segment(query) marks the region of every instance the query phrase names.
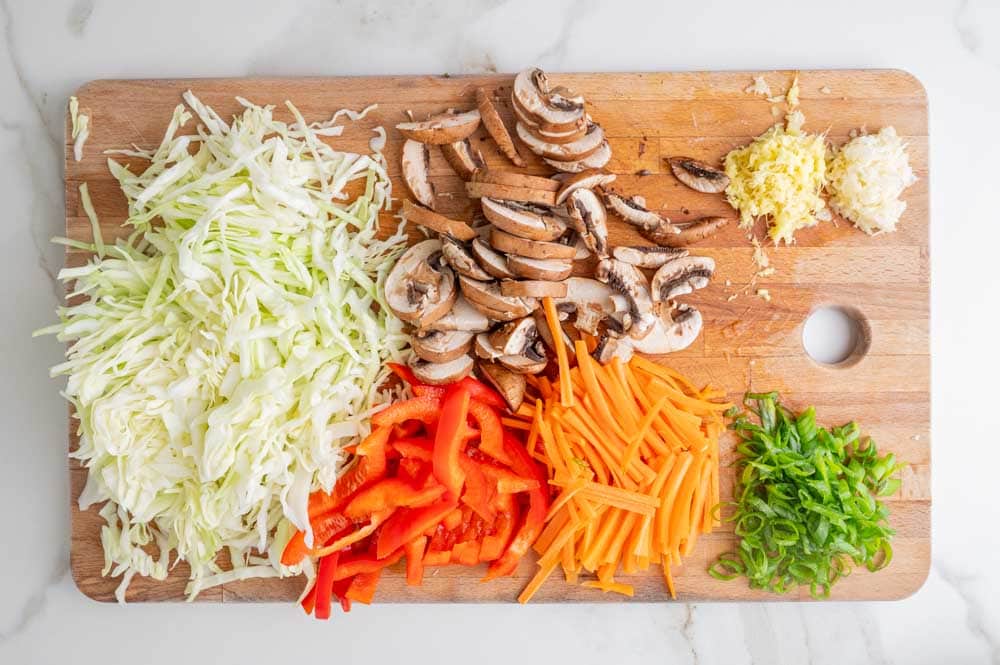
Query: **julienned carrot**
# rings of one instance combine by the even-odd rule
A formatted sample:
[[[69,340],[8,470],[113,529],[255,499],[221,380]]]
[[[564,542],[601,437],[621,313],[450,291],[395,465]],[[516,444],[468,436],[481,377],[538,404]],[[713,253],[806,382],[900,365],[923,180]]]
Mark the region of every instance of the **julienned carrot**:
[[[564,407],[573,407],[574,399],[568,360],[568,355],[563,341],[564,335],[553,299],[547,295],[543,300],[543,310],[553,343],[556,348],[557,361],[561,377],[565,377],[560,386],[560,401]]]
[[[526,603],[559,565],[569,583],[576,582],[580,575],[595,576],[581,582],[584,586],[631,595],[634,588],[614,579],[619,570],[629,575],[655,564],[663,566],[665,583],[672,598],[676,595],[670,567],[692,552],[699,533],[708,533],[718,522],[712,511],[718,503],[718,438],[725,428],[721,414],[730,406],[716,401],[721,393],[709,387],[700,389],[677,372],[635,356],[627,365],[616,361],[602,367],[588,352],[593,339],[575,342],[576,366],[561,360],[559,377],[554,383],[543,377],[529,377],[531,398],[505,424],[528,432],[528,451],[547,466],[550,485],[559,491],[546,516],[546,524],[534,546],[539,555],[539,569],[518,599]],[[545,305],[547,323],[559,323],[553,306]]]

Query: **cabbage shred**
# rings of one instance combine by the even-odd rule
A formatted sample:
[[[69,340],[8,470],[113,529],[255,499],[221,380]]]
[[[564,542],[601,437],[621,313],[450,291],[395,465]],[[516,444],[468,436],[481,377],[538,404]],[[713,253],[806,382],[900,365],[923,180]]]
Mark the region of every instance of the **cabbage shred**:
[[[63,269],[60,278],[75,285],[69,304],[59,310],[60,323],[42,331],[70,343],[66,361],[51,370],[68,378],[65,393],[78,418],[79,448],[70,454],[90,470],[79,508],[103,502],[105,574],[123,577],[116,594],[121,602],[134,574],[164,579],[175,558],[190,564],[189,598],[207,586],[232,580],[303,572],[279,564],[280,549],[294,527],[309,529],[307,502],[311,489],[331,489],[343,460],[343,448],[367,432],[370,412],[390,397],[379,388],[386,376],[385,361],[405,359],[408,337],[383,300],[383,284],[406,239],[401,228],[384,241],[377,237],[379,211],[390,206],[391,186],[376,137],[371,155],[335,151],[320,138],[339,135],[338,119],[307,125],[292,104],[293,124],[274,119],[273,108],[239,100],[245,110],[229,124],[188,91],[174,113],[161,144],[155,150],[131,149],[116,152],[150,161],[140,173],[109,158],[108,164],[128,202],[129,238],[107,247],[62,241],[98,253],[84,266]],[[195,134],[180,134],[194,112],[200,121]],[[233,567],[224,571],[216,559],[226,549]]]

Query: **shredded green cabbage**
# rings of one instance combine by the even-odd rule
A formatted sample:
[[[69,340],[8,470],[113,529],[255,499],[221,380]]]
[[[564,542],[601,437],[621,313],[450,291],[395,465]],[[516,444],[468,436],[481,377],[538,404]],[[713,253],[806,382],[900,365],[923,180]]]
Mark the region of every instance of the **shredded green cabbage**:
[[[303,570],[281,566],[277,556],[294,527],[309,529],[307,498],[313,488],[331,489],[343,459],[342,448],[367,433],[370,411],[392,397],[379,388],[386,376],[385,360],[404,360],[408,336],[384,302],[382,285],[406,240],[401,228],[386,240],[377,239],[378,213],[391,202],[391,185],[381,153],[384,131],[373,138],[371,156],[335,151],[320,138],[340,135],[339,113],[326,122],[307,125],[291,103],[292,125],[274,119],[273,108],[239,99],[245,110],[229,124],[188,91],[183,98],[200,121],[196,134],[178,135],[193,115],[179,104],[158,148],[115,151],[150,161],[140,174],[110,158],[108,164],[127,199],[131,237],[111,245],[61,241],[97,253],[85,266],[63,269],[59,278],[76,284],[69,305],[59,309],[60,323],[35,334],[54,333],[69,344],[66,361],[51,370],[68,378],[65,394],[79,420],[79,448],[71,454],[90,470],[79,508],[103,502],[105,574],[124,576],[116,594],[121,602],[134,574],[164,579],[173,553],[191,566],[189,598],[210,585],[247,577],[295,574]],[[226,548],[234,567],[224,571],[215,560]]]

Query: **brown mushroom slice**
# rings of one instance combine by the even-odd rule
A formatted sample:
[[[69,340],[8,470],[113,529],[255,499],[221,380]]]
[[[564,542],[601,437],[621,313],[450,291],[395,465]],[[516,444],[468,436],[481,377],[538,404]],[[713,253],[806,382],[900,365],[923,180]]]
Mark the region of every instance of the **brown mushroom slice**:
[[[632,357],[634,353],[634,349],[631,338],[625,337],[619,337],[606,333],[599,336],[597,345],[592,354],[594,358],[603,364],[609,363],[616,359],[621,363],[627,363]]]
[[[553,132],[542,129],[540,127],[521,122],[520,125],[525,131],[544,143],[558,145],[572,143],[583,138],[587,131],[587,125],[583,125],[564,131]]]
[[[669,240],[679,247],[692,244],[711,236],[727,225],[730,220],[724,217],[705,217],[691,222],[677,225],[680,229],[680,233]]]
[[[527,316],[504,324],[489,334],[489,342],[497,350],[501,356],[508,355],[518,355],[525,351],[538,337],[538,332],[535,320],[532,316]]]
[[[635,266],[615,259],[604,259],[598,265],[594,276],[625,297],[628,303],[628,312],[631,317],[631,324],[628,330],[628,335],[634,339],[638,339],[649,333],[656,319],[653,303],[646,278]]]
[[[427,145],[408,138],[404,143],[402,151],[402,170],[405,184],[411,193],[418,202],[431,209],[435,208],[435,195],[434,188],[429,179],[429,149]]]
[[[472,346],[474,333],[465,331],[433,331],[422,336],[414,335],[410,341],[413,352],[423,360],[435,363],[446,363],[468,353]]]
[[[501,293],[506,296],[531,297],[535,298],[552,297],[564,297],[567,292],[567,287],[565,283],[558,281],[536,280],[505,280],[500,283]]]
[[[567,288],[566,296],[553,299],[557,309],[561,311],[571,311],[575,313],[575,326],[579,331],[594,335],[598,334],[598,328],[601,322],[605,317],[615,313],[618,307],[614,299],[615,292],[607,285],[594,279],[583,277],[571,277],[565,281]]]
[[[510,269],[508,257],[496,251],[481,238],[477,238],[470,244],[470,251],[482,269],[496,279],[508,279],[519,276]],[[488,239],[493,230],[493,226],[486,226],[484,237]]]
[[[533,280],[561,281],[566,279],[572,274],[573,268],[572,260],[560,259],[535,259],[514,255],[509,255],[506,260],[507,267],[514,276],[525,279]]]
[[[594,189],[611,183],[616,179],[616,175],[597,169],[588,169],[565,178],[561,180],[561,186],[557,193],[556,204],[561,205],[566,201],[570,194],[578,189]]]
[[[465,183],[467,195],[471,198],[480,198],[487,197],[495,199],[550,206],[554,205],[556,192],[543,190],[480,182],[474,180]]]
[[[429,239],[412,246],[401,256],[386,279],[385,288],[386,303],[396,316],[417,326],[425,326],[446,315],[457,298],[453,272],[443,263],[441,242],[436,239]]]
[[[623,219],[637,228],[642,236],[661,246],[674,246],[681,230],[666,218],[645,208],[642,202],[635,196],[626,198],[614,193],[606,192],[605,198],[609,208]]]
[[[466,354],[444,363],[429,362],[414,356],[409,365],[417,378],[422,382],[433,385],[449,384],[459,380],[470,374],[474,366],[474,362],[471,356]]]
[[[506,232],[526,239],[547,241],[554,240],[562,236],[567,231],[566,223],[560,218],[552,214],[549,209],[516,202],[497,200],[484,196],[481,200],[482,210],[487,219],[498,228]]]
[[[545,344],[553,353],[557,353],[555,342],[549,329],[547,320],[544,313],[540,310],[536,310],[532,315],[535,321],[539,336]],[[575,362],[575,350],[572,338],[566,332],[560,324],[561,342],[567,351],[568,357],[571,363]]]
[[[442,153],[452,168],[461,178],[468,179],[479,169],[485,168],[485,162],[479,150],[467,139],[463,140],[441,146]]]
[[[481,119],[478,109],[464,112],[449,112],[433,116],[424,121],[400,123],[395,126],[406,138],[429,144],[440,145],[448,144],[463,140],[472,134],[480,124]]]
[[[491,322],[487,317],[475,308],[460,294],[456,299],[451,309],[442,317],[420,328],[417,333],[422,334],[438,331],[442,332],[463,331],[475,333],[487,330],[491,327]]]
[[[532,353],[526,352],[525,354],[500,356],[497,361],[506,368],[516,373],[525,374],[538,374],[545,370],[548,364],[548,360],[544,354],[540,355],[536,353]]]
[[[606,220],[606,210],[597,195],[591,189],[577,189],[569,195],[566,204],[573,227],[589,250],[600,258],[606,258],[608,254],[608,232]]]
[[[443,258],[454,271],[461,275],[465,275],[473,279],[484,281],[489,281],[493,277],[483,269],[469,251],[464,244],[448,236],[442,236],[442,250]]]
[[[519,308],[514,310],[499,310],[488,307],[476,302],[470,301],[469,305],[486,317],[491,321],[496,322],[505,322],[520,318],[527,315],[524,310]]]
[[[640,340],[630,339],[634,350],[644,354],[657,355],[675,352],[687,348],[696,340],[702,329],[703,321],[701,313],[695,308],[681,304],[658,319],[651,332]]]
[[[653,269],[659,268],[668,262],[688,255],[688,251],[682,248],[653,246],[618,246],[613,249],[612,254],[614,258],[636,266],[640,268]]]
[[[703,193],[721,193],[726,189],[729,183],[729,178],[723,171],[703,162],[687,157],[675,156],[667,159],[671,169],[676,178],[690,188]]]
[[[473,344],[473,351],[478,358],[489,361],[498,359],[502,354],[493,344],[490,339],[490,333],[485,332],[477,334]]]
[[[439,233],[449,235],[460,240],[467,241],[478,237],[477,232],[465,222],[451,219],[408,200],[403,200],[402,216],[405,221],[414,223],[428,228]]]
[[[585,128],[592,119],[585,112],[580,115],[578,119],[569,122],[557,123],[547,122],[536,115],[529,112],[521,105],[516,96],[512,94],[511,99],[511,105],[516,121],[521,123],[532,129],[543,129],[549,132],[562,132],[577,129]]]
[[[481,360],[477,364],[482,376],[501,394],[511,411],[517,412],[523,402],[526,389],[526,380],[524,375],[513,372],[497,363]]]
[[[701,256],[686,256],[669,262],[659,268],[652,279],[651,288],[653,302],[663,303],[707,286],[714,272],[715,264],[713,258]]]
[[[564,245],[560,243],[526,239],[515,236],[494,227],[490,237],[490,243],[494,249],[509,254],[538,259],[572,259],[576,252],[575,247]]]
[[[511,297],[505,296],[501,293],[499,285],[495,282],[483,282],[471,279],[465,276],[459,276],[459,285],[462,293],[471,304],[477,304],[496,312],[509,312],[517,314],[512,318],[519,318],[527,315],[537,307],[537,301],[531,298]]]
[[[548,160],[563,162],[573,162],[580,161],[597,151],[605,140],[604,131],[599,125],[593,123],[588,126],[585,134],[580,138],[572,142],[563,144],[555,144],[544,141],[531,134],[523,124],[519,123],[516,127],[518,138],[535,154]]]
[[[511,99],[527,114],[538,118],[540,122],[555,126],[556,130],[577,122],[584,114],[584,106],[581,98],[561,88],[557,91],[550,90],[549,83],[544,72],[537,68],[522,70],[515,78]]]
[[[519,167],[525,166],[525,162],[518,152],[511,136],[491,99],[490,94],[485,88],[479,88],[476,92],[477,105],[483,124],[501,152],[513,163]]]
[[[476,182],[544,191],[557,192],[561,186],[560,182],[550,178],[490,169],[479,171],[473,175],[472,180]]]
[[[612,152],[610,145],[606,140],[596,150],[584,159],[575,161],[559,161],[546,158],[542,158],[544,162],[557,170],[567,173],[578,173],[592,169],[600,169],[607,165],[611,158]]]

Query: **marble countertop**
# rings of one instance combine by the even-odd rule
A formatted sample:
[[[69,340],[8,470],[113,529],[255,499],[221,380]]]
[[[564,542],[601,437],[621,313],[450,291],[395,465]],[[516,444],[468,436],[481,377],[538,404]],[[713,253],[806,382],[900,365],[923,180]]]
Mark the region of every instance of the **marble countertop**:
[[[0,198],[9,235],[0,250],[5,315],[0,347],[7,380],[0,382],[0,412],[3,424],[0,493],[0,663],[144,663],[274,661],[297,652],[351,662],[508,662],[535,658],[558,662],[785,663],[1000,663],[1000,512],[994,492],[1000,457],[991,384],[1000,369],[997,354],[1000,227],[989,166],[1000,150],[1000,5],[994,0],[938,1],[742,2],[641,3],[577,1],[359,2],[232,0],[227,2],[95,0],[0,0],[0,148],[3,158]],[[933,565],[924,588],[906,601],[889,603],[404,606],[361,607],[328,623],[309,621],[282,605],[101,605],[82,597],[69,576],[65,406],[47,372],[63,351],[54,339],[31,340],[30,331],[51,322],[61,293],[54,280],[62,253],[47,240],[63,230],[62,137],[66,99],[79,84],[97,78],[514,71],[532,62],[552,71],[744,69],[851,67],[907,68],[928,88],[931,111],[933,430]]]

